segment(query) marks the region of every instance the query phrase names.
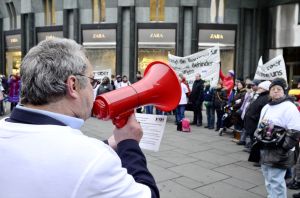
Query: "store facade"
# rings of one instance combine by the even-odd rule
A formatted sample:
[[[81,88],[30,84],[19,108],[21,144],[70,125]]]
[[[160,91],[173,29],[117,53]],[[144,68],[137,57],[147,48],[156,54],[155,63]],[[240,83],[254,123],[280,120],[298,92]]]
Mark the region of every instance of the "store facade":
[[[176,24],[137,24],[138,29],[137,58],[137,70],[143,73],[146,68],[148,64],[154,61],[160,61],[168,63],[168,53],[175,55],[176,49]]]
[[[207,0],[203,1],[195,0],[154,0],[124,1],[119,0],[103,1],[100,7],[95,7],[97,1],[89,2],[80,0],[76,1],[53,1],[52,19],[57,19],[55,24],[46,24],[44,17],[45,13],[43,3],[40,2],[28,7],[25,0],[18,3],[11,1],[17,8],[17,18],[30,18],[30,21],[24,20],[17,21],[14,31],[10,25],[10,18],[6,10],[5,2],[0,2],[0,21],[2,36],[0,65],[2,71],[7,75],[17,72],[17,68],[21,58],[32,46],[31,40],[36,44],[42,40],[57,37],[72,38],[83,45],[95,70],[103,70],[110,69],[112,74],[118,73],[128,75],[133,82],[136,70],[143,72],[148,63],[154,60],[166,62],[169,53],[179,56],[186,56],[196,52],[216,45],[220,46],[222,71],[226,73],[230,68],[236,70],[236,77],[243,78],[254,76],[259,57],[263,56],[264,62],[274,57],[278,54],[283,54],[287,64],[288,80],[293,83],[300,79],[299,62],[299,26],[299,3],[292,0],[270,1],[246,0],[241,1],[237,4],[235,0],[228,0],[220,8],[220,3],[212,4],[212,2],[224,2],[219,0],[213,1]],[[7,36],[17,35],[21,27],[27,31],[21,31],[21,38],[12,38]],[[36,29],[33,40],[31,32]],[[95,21],[94,18],[99,16],[101,20]],[[219,21],[213,19],[222,17]],[[32,4],[36,1],[29,0]]]
[[[7,76],[19,74],[20,72],[20,68],[22,55],[21,50],[21,31],[19,30],[15,30],[11,31],[8,31],[4,32],[4,36],[5,40],[4,45],[5,53],[5,67],[2,68],[2,72]]]
[[[236,38],[237,25],[215,24],[199,24],[198,27],[198,50],[200,51],[206,49],[210,47],[219,46],[220,50],[221,62],[221,68],[224,74],[226,74],[228,70],[235,70]]]
[[[63,38],[63,27],[61,26],[50,26],[48,27],[36,27],[36,39],[35,44],[37,44],[42,41],[45,40],[55,38]]]
[[[116,24],[104,24],[100,25],[90,24],[83,24],[82,27],[82,44],[86,51],[88,57],[90,61],[94,68],[94,71],[110,70],[112,75],[116,73],[116,44],[117,46],[116,39]]]

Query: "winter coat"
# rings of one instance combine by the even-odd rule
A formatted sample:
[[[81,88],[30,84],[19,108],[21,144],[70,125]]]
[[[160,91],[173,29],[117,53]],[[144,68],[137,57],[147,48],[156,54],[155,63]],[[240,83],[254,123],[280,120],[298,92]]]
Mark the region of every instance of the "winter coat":
[[[238,109],[242,106],[244,99],[244,97],[246,93],[246,89],[244,88],[242,89],[237,91],[237,92],[234,97],[233,106],[234,110],[240,110]],[[238,101],[240,102],[237,102]]]
[[[204,103],[206,107],[213,107],[213,101],[214,89],[212,88],[209,87],[211,86],[206,86],[204,92],[204,98],[203,96],[204,100]]]
[[[190,96],[190,100],[193,104],[194,105],[198,106],[199,105],[203,102],[204,88],[204,81],[200,79],[201,80],[195,80],[193,84],[192,90]]]
[[[260,158],[260,163],[272,167],[285,169],[292,166],[296,161],[293,149],[299,143],[300,131],[300,125],[299,121],[300,119],[300,115],[296,107],[288,97],[283,100],[272,104],[272,106],[270,102],[262,109],[261,114],[260,120],[270,120],[276,125],[285,129],[286,130],[286,134],[281,144],[274,147],[267,146],[266,144],[261,143]]]
[[[233,77],[229,76],[225,76],[220,69],[220,77],[222,81],[223,87],[226,89],[227,93],[227,97],[229,97],[230,93],[234,86],[234,82]]]
[[[97,97],[99,95],[113,90],[113,87],[110,83],[104,84],[102,82],[97,91]]]
[[[223,110],[223,108],[226,104],[227,100],[226,90],[222,88],[216,88],[214,92],[213,99],[214,108],[217,110]]]
[[[8,101],[11,102],[18,103],[19,101],[21,85],[20,77],[16,76],[18,77],[15,77],[15,79],[12,78],[8,80],[9,88]]]
[[[269,93],[267,90],[266,92],[260,93],[256,100],[252,101],[247,108],[246,111],[244,118],[244,127],[248,134],[253,134],[255,131],[257,127],[259,121],[260,115],[260,113],[263,107],[268,103],[269,97]]]

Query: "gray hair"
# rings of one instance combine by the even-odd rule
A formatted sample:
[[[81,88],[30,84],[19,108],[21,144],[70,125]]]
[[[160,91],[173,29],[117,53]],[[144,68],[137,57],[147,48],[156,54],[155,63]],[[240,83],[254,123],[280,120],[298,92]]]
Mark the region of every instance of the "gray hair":
[[[43,105],[58,101],[67,94],[67,88],[66,81],[69,76],[73,74],[85,74],[87,67],[87,58],[83,47],[72,40],[67,39],[53,38],[55,39],[44,40],[30,50],[24,58],[22,62],[20,70],[21,78],[21,104]],[[81,88],[82,87],[86,87],[87,80],[83,77],[77,76]]]

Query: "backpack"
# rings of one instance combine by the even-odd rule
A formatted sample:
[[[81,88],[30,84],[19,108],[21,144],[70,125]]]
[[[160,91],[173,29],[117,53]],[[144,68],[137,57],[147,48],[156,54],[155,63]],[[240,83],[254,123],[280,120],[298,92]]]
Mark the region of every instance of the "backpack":
[[[183,118],[181,122],[182,124],[182,131],[185,132],[191,132],[190,124],[190,120],[187,118]]]

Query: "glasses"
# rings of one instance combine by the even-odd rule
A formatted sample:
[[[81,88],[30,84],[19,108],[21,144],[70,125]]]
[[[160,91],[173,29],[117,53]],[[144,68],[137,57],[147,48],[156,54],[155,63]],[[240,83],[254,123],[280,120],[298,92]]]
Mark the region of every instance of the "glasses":
[[[82,74],[72,74],[76,76],[76,75],[86,77],[90,79],[90,82],[94,90],[96,88],[99,83],[100,85],[100,81],[99,81],[96,79],[86,76]]]

